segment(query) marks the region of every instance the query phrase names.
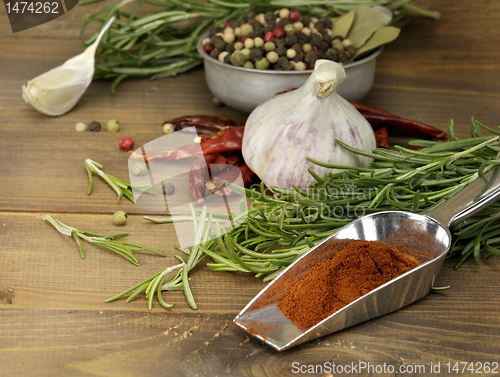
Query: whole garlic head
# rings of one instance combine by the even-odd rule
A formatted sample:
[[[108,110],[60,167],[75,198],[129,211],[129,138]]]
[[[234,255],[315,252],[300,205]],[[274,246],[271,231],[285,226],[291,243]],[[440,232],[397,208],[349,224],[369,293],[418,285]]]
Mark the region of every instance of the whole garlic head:
[[[51,116],[59,116],[68,112],[75,106],[91,82],[94,74],[95,52],[100,40],[115,18],[113,16],[102,29],[93,44],[86,48],[84,52],[68,60],[60,66],[52,69],[45,73],[33,79],[28,81],[27,85],[22,87],[22,93],[23,99],[41,113]]]

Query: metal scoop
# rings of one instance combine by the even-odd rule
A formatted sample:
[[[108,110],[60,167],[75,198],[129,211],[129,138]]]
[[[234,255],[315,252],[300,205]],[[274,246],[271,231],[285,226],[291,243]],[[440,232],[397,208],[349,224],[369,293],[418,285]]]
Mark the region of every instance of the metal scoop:
[[[387,211],[364,216],[348,224],[304,254],[263,289],[235,318],[234,322],[249,333],[277,350],[282,351],[303,343],[397,310],[422,298],[430,292],[434,279],[440,270],[451,244],[451,235],[448,228],[451,224],[472,215],[482,208],[497,200],[500,193],[500,170],[496,169],[483,178],[477,179],[441,205],[424,215],[400,211]],[[343,239],[378,241],[395,245],[406,245],[418,249],[421,253],[417,256],[423,261],[421,265],[369,292],[308,329],[300,329],[281,313],[278,306],[282,292],[290,288],[290,282],[295,281],[308,272],[313,265],[332,256],[331,246]]]

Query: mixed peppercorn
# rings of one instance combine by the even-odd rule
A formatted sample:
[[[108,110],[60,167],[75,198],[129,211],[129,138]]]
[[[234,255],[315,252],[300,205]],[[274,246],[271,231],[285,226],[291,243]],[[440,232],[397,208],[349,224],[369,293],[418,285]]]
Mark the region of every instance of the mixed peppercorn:
[[[202,40],[204,51],[221,62],[240,67],[262,69],[285,70],[303,70],[312,69],[317,59],[327,59],[343,64],[349,62],[356,53],[356,49],[349,40],[332,34],[332,20],[328,18],[321,19],[314,21],[311,17],[301,15],[300,11],[283,8],[275,12],[259,13],[249,12],[245,15],[246,21],[242,23],[236,20],[227,21],[223,27],[212,27],[209,31],[209,38]]]

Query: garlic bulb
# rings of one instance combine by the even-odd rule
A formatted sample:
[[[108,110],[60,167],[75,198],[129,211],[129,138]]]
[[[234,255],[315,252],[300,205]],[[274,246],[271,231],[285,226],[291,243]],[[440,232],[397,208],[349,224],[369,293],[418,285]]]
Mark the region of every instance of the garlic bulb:
[[[68,60],[60,66],[53,69],[33,79],[28,81],[27,85],[22,87],[23,97],[26,102],[32,105],[35,109],[44,114],[51,116],[59,116],[71,110],[79,100],[91,82],[94,74],[95,52],[100,40],[115,18],[113,16],[102,29],[93,44],[86,48],[84,52]]]
[[[355,148],[371,152],[376,146],[374,133],[369,123],[351,104],[339,95],[335,91],[345,78],[345,72],[341,65],[332,61],[322,59],[317,61],[313,72],[305,83],[296,90],[276,96],[259,105],[249,116],[245,125],[242,149],[244,160],[251,170],[255,172],[268,187],[290,187],[294,185],[305,190],[313,179],[308,170],[309,167],[321,177],[333,170],[318,166],[308,161],[309,158],[325,163],[361,167],[366,167],[371,160],[366,157],[353,154],[336,144],[337,139]]]

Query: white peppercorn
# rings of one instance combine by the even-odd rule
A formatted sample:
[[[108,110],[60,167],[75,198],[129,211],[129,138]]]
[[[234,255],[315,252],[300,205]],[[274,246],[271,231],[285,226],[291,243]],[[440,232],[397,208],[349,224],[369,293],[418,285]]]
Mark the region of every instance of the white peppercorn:
[[[174,132],[175,130],[174,126],[170,123],[165,123],[162,128],[164,134],[168,134]]]
[[[75,130],[78,132],[82,132],[86,131],[87,127],[85,123],[81,122],[77,122],[75,126]]]

